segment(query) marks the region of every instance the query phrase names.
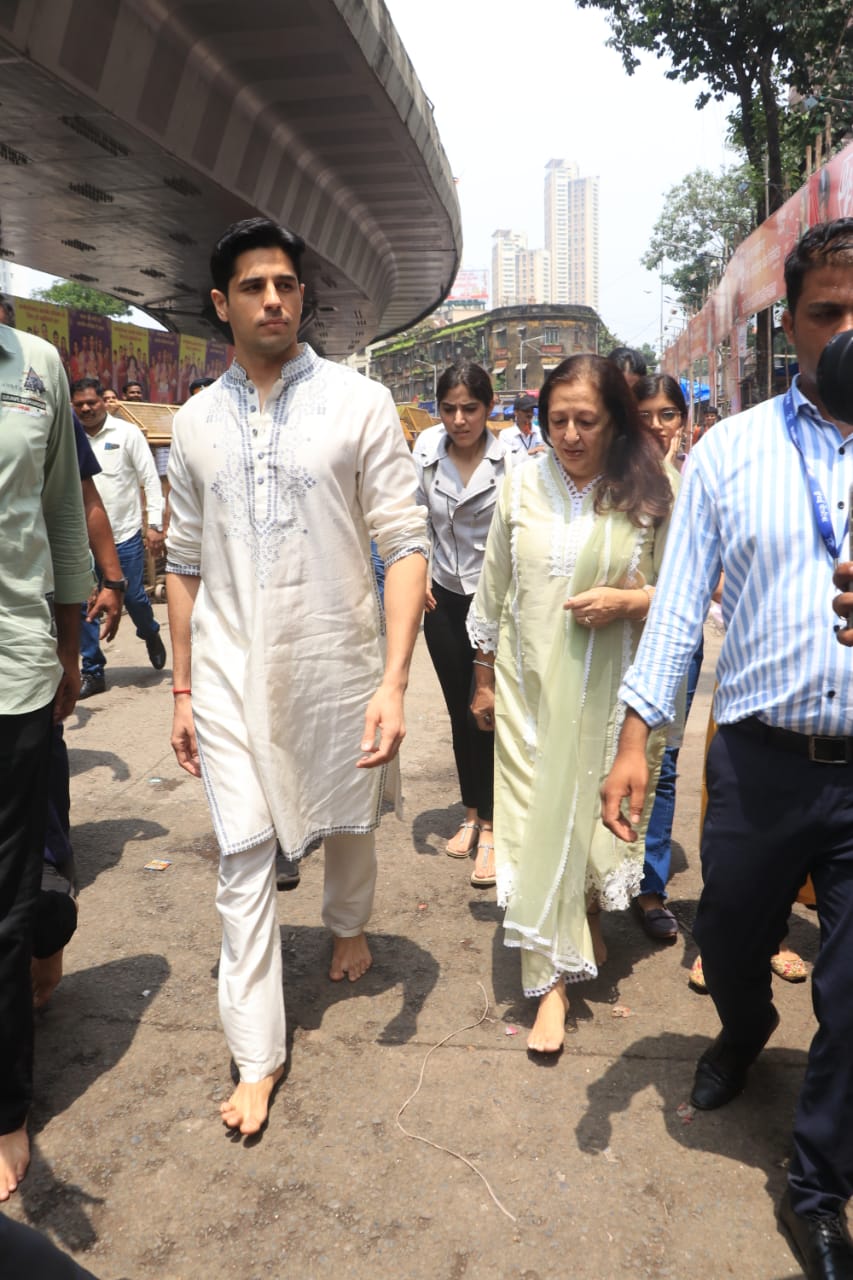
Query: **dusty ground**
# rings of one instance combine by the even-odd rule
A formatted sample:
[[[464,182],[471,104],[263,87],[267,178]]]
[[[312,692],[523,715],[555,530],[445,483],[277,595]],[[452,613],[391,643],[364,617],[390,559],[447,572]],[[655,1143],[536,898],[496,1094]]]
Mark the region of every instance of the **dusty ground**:
[[[229,1085],[228,1058],[217,1019],[215,978],[219,933],[213,903],[216,857],[201,786],[179,771],[168,746],[170,672],[154,673],[127,618],[110,653],[107,694],[84,702],[68,725],[76,846],[82,887],[80,928],[67,953],[67,976],[38,1025],[33,1165],[8,1212],[45,1230],[102,1280],[204,1280],[378,1276],[438,1280],[705,1276],[781,1280],[801,1274],[775,1224],[774,1206],[784,1184],[791,1116],[813,1025],[808,986],[776,983],[782,1024],[743,1097],[720,1112],[682,1119],[696,1058],[717,1028],[711,1003],[687,989],[687,972],[695,953],[690,932],[698,891],[697,821],[700,760],[714,663],[707,659],[682,760],[672,898],[684,932],[671,949],[649,944],[631,917],[607,917],[610,962],[598,981],[574,989],[565,1054],[550,1068],[530,1062],[523,1046],[533,1010],[520,997],[517,957],[502,946],[494,895],[468,886],[470,865],[446,858],[442,845],[459,818],[444,708],[422,642],[415,657],[404,762],[408,816],[405,825],[386,817],[379,836],[381,875],[373,928],[374,970],[355,987],[326,980],[330,946],[320,926],[321,854],[307,861],[299,890],[279,896],[292,1058],[266,1134],[256,1144],[231,1141],[216,1116]],[[473,1160],[508,1213],[500,1212],[480,1177],[451,1156],[403,1136],[395,1117],[416,1086],[429,1047],[466,1025],[428,1060],[420,1092],[404,1114],[406,1127]],[[797,907],[792,942],[812,959],[817,939],[812,916]],[[172,860],[164,873],[142,869],[152,857]]]

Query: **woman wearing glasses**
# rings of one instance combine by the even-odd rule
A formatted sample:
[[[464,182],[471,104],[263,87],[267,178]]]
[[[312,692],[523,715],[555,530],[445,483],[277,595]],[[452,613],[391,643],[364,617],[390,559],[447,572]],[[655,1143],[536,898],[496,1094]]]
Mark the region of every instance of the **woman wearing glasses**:
[[[680,745],[671,744],[664,752],[654,805],[646,834],[644,872],[639,895],[633,899],[633,907],[646,934],[655,941],[666,943],[675,941],[678,934],[678,922],[666,905],[666,886],[670,872],[672,827],[674,814],[678,754]],[[680,479],[673,467],[684,425],[687,420],[687,405],[679,382],[665,373],[645,376],[633,388],[641,421],[655,436],[663,453],[668,475],[676,493]],[[684,717],[678,721],[683,725],[689,713],[702,665],[703,647],[701,643],[691,661],[688,673]]]

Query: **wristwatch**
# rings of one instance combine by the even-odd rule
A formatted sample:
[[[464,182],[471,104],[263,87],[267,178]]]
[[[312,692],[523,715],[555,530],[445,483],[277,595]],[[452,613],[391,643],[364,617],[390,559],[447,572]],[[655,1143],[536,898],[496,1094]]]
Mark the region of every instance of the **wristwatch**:
[[[117,580],[112,580],[102,579],[102,586],[105,588],[117,591],[122,593],[126,592],[128,585],[128,580],[125,578]]]

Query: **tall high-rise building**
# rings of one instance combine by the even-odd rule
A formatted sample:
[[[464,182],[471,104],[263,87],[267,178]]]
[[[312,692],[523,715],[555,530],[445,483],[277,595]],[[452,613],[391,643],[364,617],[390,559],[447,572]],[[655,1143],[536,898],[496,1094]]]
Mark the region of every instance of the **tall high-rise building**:
[[[588,305],[598,310],[599,296],[598,177],[580,177],[577,165],[560,159],[551,159],[546,166],[545,189],[545,246],[550,255],[551,292],[550,301],[554,303]]]
[[[551,296],[550,257],[547,249],[522,250],[517,257],[517,300],[520,305],[550,302]]]
[[[518,271],[517,262],[519,254],[526,251],[527,244],[526,235],[507,229],[493,232],[492,265],[492,307],[515,306],[520,300],[518,296]]]

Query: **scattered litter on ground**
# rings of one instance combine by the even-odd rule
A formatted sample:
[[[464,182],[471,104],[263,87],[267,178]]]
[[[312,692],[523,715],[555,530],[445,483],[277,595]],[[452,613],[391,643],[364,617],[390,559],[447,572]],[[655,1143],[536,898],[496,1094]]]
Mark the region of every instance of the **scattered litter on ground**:
[[[518,1029],[513,1025],[509,1025],[505,1027],[504,1034],[508,1036],[513,1036],[518,1034]]]
[[[145,864],[143,869],[151,871],[163,871],[172,865],[170,860],[154,859]]]
[[[695,1108],[688,1103],[681,1103],[677,1108],[677,1114],[684,1125],[692,1123],[695,1113]]]
[[[604,1148],[601,1153],[608,1162],[614,1164],[619,1162],[618,1157],[613,1152],[609,1145],[608,1147]]]
[[[615,1018],[626,1018],[632,1016],[632,1011],[628,1006],[622,1005],[615,1005],[611,1010],[611,1016]]]
[[[424,902],[418,904],[418,911],[424,911],[428,909],[428,904]]]
[[[158,785],[162,783],[163,779],[160,777],[151,777],[149,780],[149,785]]]

